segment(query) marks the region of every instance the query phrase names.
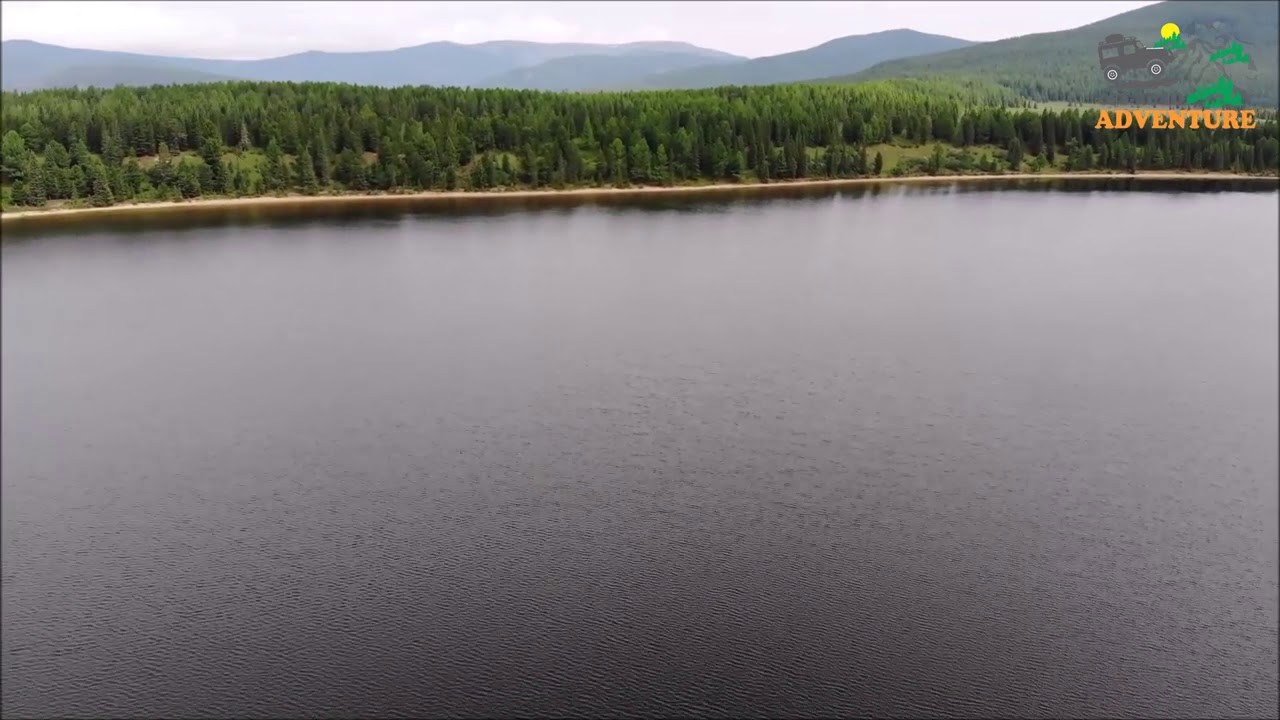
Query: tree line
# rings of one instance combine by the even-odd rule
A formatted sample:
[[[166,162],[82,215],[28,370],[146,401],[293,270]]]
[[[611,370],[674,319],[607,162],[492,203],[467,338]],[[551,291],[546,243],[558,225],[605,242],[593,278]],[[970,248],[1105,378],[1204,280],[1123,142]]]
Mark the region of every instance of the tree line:
[[[0,180],[12,205],[39,206],[50,200],[79,200],[100,206],[128,200],[301,193],[527,188],[716,182],[753,182],[911,173],[1034,171],[1040,169],[1176,169],[1274,173],[1280,163],[1280,145],[1274,120],[1249,130],[1095,130],[1098,112],[1084,109],[1032,110],[1021,98],[997,86],[939,80],[897,80],[844,85],[796,85],[621,93],[573,93],[422,87],[385,88],[326,83],[257,82],[5,93],[0,108]],[[930,157],[909,157],[887,168],[881,149],[937,143]]]

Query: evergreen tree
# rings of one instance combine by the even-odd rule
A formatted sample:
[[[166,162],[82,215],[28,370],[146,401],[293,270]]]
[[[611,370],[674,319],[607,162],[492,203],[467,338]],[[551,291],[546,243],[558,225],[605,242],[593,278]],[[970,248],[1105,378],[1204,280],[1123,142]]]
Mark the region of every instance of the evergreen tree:
[[[43,166],[34,152],[28,151],[27,156],[23,164],[21,175],[25,191],[22,204],[36,207],[43,206],[47,199],[47,191]]]
[[[136,158],[131,157],[126,162],[124,168],[124,181],[125,185],[129,190],[131,195],[135,196],[143,191],[146,178]]]
[[[235,194],[235,186],[232,176],[231,178],[232,166],[224,159],[220,159],[218,163],[219,171],[216,177],[218,177],[220,184],[212,189],[215,192],[229,196]]]
[[[28,153],[25,140],[14,130],[9,130],[4,134],[3,139],[0,143],[0,182],[9,183],[22,179],[22,169],[27,159]]]
[[[537,156],[531,144],[526,144],[523,149],[521,161],[522,175],[521,180],[525,183],[535,188],[540,185],[540,170]]]
[[[89,174],[92,191],[90,199],[92,205],[96,207],[107,207],[115,204],[115,199],[111,189],[109,179],[104,165],[100,161],[89,164]]]
[[[1011,167],[1016,173],[1021,167],[1023,152],[1022,143],[1017,137],[1013,137],[1009,142],[1007,154],[1007,160]]]
[[[499,177],[501,186],[511,183],[515,175],[511,162],[511,156],[504,153],[501,160]]]
[[[348,148],[338,154],[335,173],[338,182],[350,188],[363,191],[368,189],[368,178],[366,169],[362,156]]]
[[[216,137],[206,136],[201,147],[201,157],[204,163],[210,170],[209,188],[222,188],[225,183],[221,144]]]
[[[188,199],[198,197],[201,193],[201,188],[198,171],[195,164],[190,162],[178,162],[176,173],[176,187],[182,197]],[[97,198],[97,191],[95,185],[95,203]]]
[[[642,184],[649,181],[651,169],[651,156],[649,147],[643,137],[637,136],[630,147],[628,155],[628,166],[630,179],[633,183]]]
[[[670,162],[665,144],[659,143],[655,152],[652,164],[651,173],[652,179],[657,182],[664,185],[669,184],[671,180],[670,171]]]
[[[319,189],[319,183],[316,174],[314,161],[309,148],[304,147],[301,152],[298,158],[297,163],[299,171],[297,175],[298,184],[298,188],[307,194],[315,194]]]
[[[610,154],[609,163],[612,173],[613,182],[615,186],[620,187],[626,185],[627,172],[626,163],[626,158],[627,154],[626,149],[621,139],[615,137],[610,146]]]
[[[286,187],[288,180],[284,163],[283,154],[279,143],[273,138],[267,146],[265,154],[265,161],[261,170],[264,187],[268,192],[276,192]]]
[[[929,175],[937,175],[942,172],[944,165],[944,150],[940,144],[934,144],[928,168]]]

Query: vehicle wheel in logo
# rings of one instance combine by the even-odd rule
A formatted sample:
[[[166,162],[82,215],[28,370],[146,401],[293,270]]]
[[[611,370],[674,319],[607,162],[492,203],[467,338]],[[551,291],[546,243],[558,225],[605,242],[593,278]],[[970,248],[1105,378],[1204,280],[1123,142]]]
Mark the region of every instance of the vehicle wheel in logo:
[[[1158,76],[1164,71],[1164,64],[1160,61],[1156,60],[1151,62],[1148,67],[1149,73],[1154,76]]]
[[[1104,71],[1104,75],[1108,81],[1116,81],[1120,75],[1120,71],[1118,67],[1114,66],[1107,66]]]

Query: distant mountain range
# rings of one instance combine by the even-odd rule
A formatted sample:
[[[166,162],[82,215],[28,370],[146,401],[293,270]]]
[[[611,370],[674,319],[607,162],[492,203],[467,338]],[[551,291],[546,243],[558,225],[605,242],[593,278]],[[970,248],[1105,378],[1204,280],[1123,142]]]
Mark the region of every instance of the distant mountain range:
[[[441,42],[387,51],[336,53],[315,51],[262,60],[215,60],[69,48],[21,39],[0,43],[0,88],[7,90],[29,90],[53,87],[132,85],[223,81],[228,79],[295,82],[326,81],[370,85],[500,86],[519,77],[519,71],[532,72],[524,86],[544,90],[539,80],[543,64],[552,81],[566,73],[556,61],[585,57],[584,69],[605,64],[633,68],[634,72],[643,74],[699,64],[745,61],[744,58],[683,43],[647,42],[613,45],[566,43],[551,44],[516,41],[498,41],[469,45]],[[603,57],[608,59],[605,63],[591,62]]]
[[[1032,100],[1113,103],[1181,104],[1195,85],[1215,80],[1223,66],[1209,59],[1210,49],[1236,41],[1243,43],[1252,62],[1232,65],[1227,72],[1251,104],[1273,106],[1280,100],[1277,3],[1242,0],[1177,0],[1151,5],[1078,28],[981,43],[904,29],[841,37],[809,49],[752,59],[680,42],[643,42],[615,45],[497,41],[468,45],[440,42],[386,51],[345,53],[307,52],[265,60],[212,60],[69,48],[22,40],[0,43],[0,86],[5,90],[30,90],[54,87],[171,84],[241,80],[306,82],[323,81],[386,86],[413,85],[492,87],[561,91],[667,89],[805,82],[841,83],[890,78],[952,77],[1001,86]],[[1169,80],[1163,87],[1136,90],[1131,83],[1107,83],[1098,66],[1097,43],[1109,34],[1131,35],[1151,46],[1159,37],[1160,28],[1169,21],[1179,25],[1188,47],[1170,67]]]
[[[281,81],[329,81],[382,86],[419,85],[491,87],[569,91],[688,88],[792,82],[863,70],[879,62],[968,46],[970,41],[907,30],[895,30],[840,38],[806,50],[753,59],[678,42],[646,42],[617,45],[499,41],[468,45],[440,42],[388,51],[348,53],[308,52],[271,59],[242,61],[171,57],[71,48],[23,40],[0,43],[0,86],[5,90],[31,90],[55,87],[169,84],[244,80]]]

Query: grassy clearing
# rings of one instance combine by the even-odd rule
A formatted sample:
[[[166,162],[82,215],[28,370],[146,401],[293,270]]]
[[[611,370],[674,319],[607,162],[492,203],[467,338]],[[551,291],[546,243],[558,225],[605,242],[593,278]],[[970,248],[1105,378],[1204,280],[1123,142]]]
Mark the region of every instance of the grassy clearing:
[[[935,146],[941,146],[945,153],[949,153],[962,150],[946,143],[932,142],[918,145],[882,144],[868,146],[867,151],[869,158],[873,158],[877,152],[881,153],[886,172],[899,165],[905,160],[926,160],[933,156]],[[988,153],[995,157],[1003,158],[1008,152],[993,145],[973,145],[966,149],[975,155],[980,156],[984,153]]]
[[[1121,109],[1137,109],[1141,110],[1164,109],[1189,109],[1189,106],[1181,105],[1123,104],[1088,103],[1057,101],[1034,103],[1031,109],[1036,111],[1049,110],[1053,112],[1058,112],[1070,108],[1078,110],[1105,110],[1109,111]]]

